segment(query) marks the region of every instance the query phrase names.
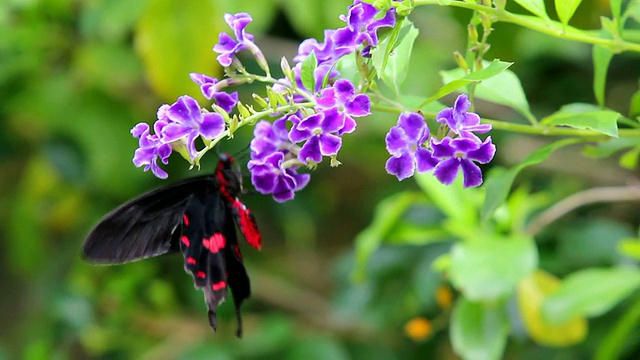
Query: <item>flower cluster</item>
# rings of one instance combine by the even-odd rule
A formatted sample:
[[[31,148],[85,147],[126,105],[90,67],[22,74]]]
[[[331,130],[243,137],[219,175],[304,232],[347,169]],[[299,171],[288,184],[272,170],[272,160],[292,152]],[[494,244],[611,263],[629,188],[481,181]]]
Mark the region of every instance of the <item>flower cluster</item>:
[[[271,125],[267,122],[258,123],[254,132],[254,139],[251,143],[252,156],[248,165],[256,190],[264,194],[272,194],[276,201],[285,201],[293,198],[294,192],[306,186],[310,176],[298,174],[297,170],[303,165],[312,167],[321,162],[324,157],[330,157],[332,166],[339,164],[336,157],[342,145],[342,135],[353,132],[357,126],[354,118],[370,115],[370,98],[364,94],[357,94],[355,85],[347,79],[334,80],[339,74],[335,67],[336,63],[343,57],[358,51],[362,51],[378,44],[377,30],[382,27],[392,27],[395,23],[395,12],[392,8],[380,17],[380,12],[372,5],[358,0],[349,8],[348,15],[340,18],[347,23],[345,27],[334,30],[326,30],[324,40],[321,44],[315,39],[307,39],[300,44],[298,53],[294,58],[295,64],[292,69],[295,85],[288,78],[281,79],[275,89],[282,90],[288,86],[292,86],[305,92],[304,96],[297,95],[292,97],[294,103],[309,102],[313,105],[291,113],[284,114]],[[312,89],[307,89],[302,81],[303,63],[312,53],[317,62],[312,75],[314,80]]]
[[[167,164],[173,150],[198,166],[200,158],[225,136],[231,136],[243,125],[255,125],[248,166],[253,184],[258,192],[271,195],[277,201],[287,201],[308,184],[311,175],[298,172],[304,168],[313,168],[327,157],[332,167],[338,165],[337,156],[343,144],[343,136],[356,131],[356,119],[371,114],[371,100],[359,85],[338,77],[337,63],[346,56],[354,55],[365,63],[379,42],[378,30],[394,27],[396,22],[395,0],[390,8],[381,10],[361,0],[355,0],[341,20],[346,24],[341,28],[325,30],[323,42],[309,38],[300,44],[292,66],[284,58],[281,64],[285,77],[279,79],[271,77],[269,65],[260,49],[254,42],[254,36],[245,30],[253,20],[247,13],[225,14],[225,20],[232,32],[219,34],[219,42],[213,46],[219,64],[224,68],[225,77],[221,79],[198,73],[190,73],[191,80],[199,86],[204,97],[213,102],[211,110],[201,108],[194,98],[184,95],[173,104],[160,106],[153,128],[144,123],[137,124],[130,132],[140,141],[132,162],[137,166],[151,171],[158,177],[166,179],[167,175],[157,161]],[[482,181],[482,175],[476,163],[488,163],[496,152],[490,136],[483,142],[474,134],[488,132],[492,126],[482,123],[476,114],[468,112],[470,104],[465,95],[459,97],[454,107],[439,112],[437,120],[449,129],[451,135],[440,139],[432,136],[421,114],[404,112],[386,136],[387,149],[391,155],[386,165],[387,172],[403,180],[418,172],[431,171],[443,183],[450,184],[462,168],[465,186],[478,186]],[[229,92],[228,88],[257,81],[268,83],[266,96],[252,95],[259,109],[241,103],[237,92]],[[247,72],[237,55],[246,49],[266,74],[261,77]],[[205,146],[200,151],[195,147],[199,137]]]
[[[456,99],[453,107],[447,108],[439,112],[436,117],[436,121],[445,125],[449,130],[449,134],[441,139],[431,136],[429,129],[421,114],[415,113],[404,113],[399,116],[397,125],[391,128],[386,137],[386,147],[391,156],[386,164],[386,171],[400,180],[413,176],[415,172],[422,173],[432,170],[435,177],[444,184],[449,185],[454,181],[458,173],[462,169],[464,187],[474,187],[482,184],[482,171],[476,163],[485,164],[491,161],[494,156],[496,149],[490,136],[483,141],[473,133],[485,133],[491,130],[491,124],[480,124],[480,117],[476,114],[468,111],[471,105],[467,96],[463,94]]]
[[[138,167],[145,165],[144,172],[150,169],[158,178],[167,178],[167,173],[156,164],[159,157],[164,164],[168,164],[168,158],[173,150],[181,151],[185,150],[191,160],[197,156],[195,145],[196,138],[201,137],[209,141],[222,136],[225,129],[225,121],[220,114],[203,111],[198,104],[196,100],[188,96],[182,96],[172,105],[162,105],[157,112],[157,120],[154,125],[154,134],[150,133],[149,125],[142,123],[137,124],[131,131],[132,135],[139,139],[139,148],[135,151],[133,162]]]

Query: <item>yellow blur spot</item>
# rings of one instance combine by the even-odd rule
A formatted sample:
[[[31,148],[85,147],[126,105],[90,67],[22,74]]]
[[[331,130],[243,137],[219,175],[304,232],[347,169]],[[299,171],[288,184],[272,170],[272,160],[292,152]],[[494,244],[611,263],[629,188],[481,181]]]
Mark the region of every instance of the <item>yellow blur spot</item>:
[[[415,341],[422,341],[426,339],[431,335],[432,329],[432,325],[430,321],[426,318],[422,317],[418,317],[413,319],[406,323],[404,328],[406,335],[410,338]]]
[[[522,318],[526,329],[533,340],[540,344],[547,346],[565,347],[579,343],[585,339],[588,331],[588,327],[587,320],[583,317],[576,317],[562,324],[553,324],[548,322],[542,315],[542,305],[546,297],[557,289],[560,285],[561,281],[552,275],[542,270],[537,270],[519,283],[517,290],[517,300],[520,312]]]
[[[444,309],[448,309],[452,307],[451,306],[453,301],[453,294],[450,288],[446,286],[442,285],[437,288],[435,296],[436,296],[436,301],[438,305],[439,306]]]

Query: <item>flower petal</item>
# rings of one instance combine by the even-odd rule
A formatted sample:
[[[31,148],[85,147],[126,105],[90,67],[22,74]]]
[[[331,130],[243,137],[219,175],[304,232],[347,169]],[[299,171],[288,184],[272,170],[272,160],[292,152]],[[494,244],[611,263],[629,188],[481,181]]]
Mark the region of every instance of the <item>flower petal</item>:
[[[386,148],[389,153],[393,156],[399,157],[403,152],[408,152],[408,148],[407,139],[405,131],[401,127],[397,126],[393,126],[387,134],[385,138]]]
[[[370,109],[370,98],[365,94],[359,94],[354,97],[352,101],[346,103],[346,113],[352,116],[357,117],[365,116],[371,114]]]
[[[415,113],[401,113],[398,119],[398,125],[405,131],[407,138],[411,140],[411,142],[417,144],[418,140],[424,137],[425,131],[428,132],[428,128],[424,119],[421,114]]]
[[[322,113],[317,113],[306,117],[306,118],[302,119],[298,125],[296,126],[297,130],[311,130],[311,131],[317,128],[320,128],[321,124],[321,122],[324,118],[324,114]]]
[[[484,164],[490,162],[493,158],[496,152],[496,148],[492,141],[491,137],[487,137],[480,147],[478,149],[471,151],[467,153],[467,158],[478,162]]]
[[[223,118],[220,114],[214,113],[207,113],[202,115],[202,122],[199,127],[199,131],[200,135],[209,140],[219,137],[225,129],[225,122]]]
[[[234,92],[230,94],[225,92],[219,92],[212,94],[212,98],[215,100],[216,104],[222,108],[227,112],[231,112],[236,105],[238,101],[238,92]]]
[[[398,157],[392,157],[388,159],[385,165],[385,168],[388,174],[394,175],[401,181],[414,175],[415,169],[415,165],[413,157],[409,153],[405,153]]]
[[[344,115],[344,124],[342,128],[337,132],[339,136],[340,135],[347,133],[352,133],[355,129],[357,125],[356,121],[350,116],[348,115]]]
[[[333,107],[322,111],[323,118],[321,124],[321,129],[326,133],[332,133],[336,132],[340,130],[344,127],[345,123],[345,115],[340,112],[337,107]]]
[[[179,97],[177,101],[167,110],[167,116],[171,121],[176,122],[193,127],[197,121],[201,118],[201,110],[199,105],[197,101],[189,96],[186,95]]]
[[[317,163],[321,162],[322,158],[322,155],[320,151],[320,147],[319,140],[317,136],[311,136],[307,141],[302,147],[299,152],[298,159],[305,164],[310,160]]]
[[[439,159],[447,159],[453,157],[455,153],[455,149],[451,145],[451,138],[446,137],[441,140],[439,140],[432,138],[431,143],[431,147],[433,152],[433,156]]]
[[[482,173],[480,168],[476,164],[471,161],[467,159],[462,159],[460,162],[461,167],[464,178],[463,181],[463,187],[466,188],[471,187],[475,187],[481,185],[483,181],[482,178]]]
[[[146,123],[143,122],[136,124],[130,131],[133,137],[138,138],[140,138],[143,134],[147,133],[148,135],[149,131],[149,125]]]
[[[428,171],[434,168],[439,162],[433,155],[431,151],[423,147],[419,147],[416,151],[415,155],[417,166],[417,172],[422,173]]]
[[[179,139],[189,134],[193,130],[189,128],[184,126],[183,126],[178,123],[171,123],[167,125],[162,129],[161,138],[163,143],[170,143]]]
[[[326,133],[319,135],[319,145],[320,151],[323,156],[327,156],[336,155],[339,151],[341,147],[342,143],[342,138],[336,135]]]
[[[460,160],[456,158],[452,158],[447,160],[441,161],[435,168],[433,173],[440,182],[446,185],[450,185],[455,179],[457,175],[458,171],[460,167]]]
[[[334,83],[333,87],[335,91],[336,98],[343,104],[345,104],[351,100],[355,95],[355,87],[349,80],[345,79],[339,79]]]

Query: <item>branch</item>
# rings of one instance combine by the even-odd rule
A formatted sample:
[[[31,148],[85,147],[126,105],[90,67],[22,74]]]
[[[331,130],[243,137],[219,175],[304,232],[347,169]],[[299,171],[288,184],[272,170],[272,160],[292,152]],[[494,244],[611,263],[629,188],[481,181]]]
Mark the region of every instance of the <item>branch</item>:
[[[602,187],[585,190],[574,194],[557,203],[541,213],[527,226],[526,233],[533,236],[540,232],[542,229],[566,214],[582,206],[595,203],[606,202],[640,201],[640,185],[629,185],[631,186],[611,187]]]

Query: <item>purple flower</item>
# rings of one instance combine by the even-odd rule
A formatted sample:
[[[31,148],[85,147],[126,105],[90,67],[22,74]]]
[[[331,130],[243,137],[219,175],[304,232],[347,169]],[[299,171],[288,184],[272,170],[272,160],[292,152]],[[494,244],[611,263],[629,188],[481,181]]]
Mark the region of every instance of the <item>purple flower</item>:
[[[219,43],[213,46],[213,51],[220,54],[217,58],[218,62],[224,67],[230,66],[234,60],[235,54],[246,49],[250,51],[263,69],[268,68],[268,64],[261,51],[253,42],[253,35],[245,32],[245,27],[252,21],[252,17],[246,13],[238,13],[234,15],[230,14],[225,14],[225,21],[230,26],[233,31],[235,39],[226,33],[220,33],[219,38]]]
[[[387,151],[392,155],[386,163],[386,169],[387,173],[394,175],[400,180],[413,176],[416,170],[420,173],[429,171],[437,164],[437,160],[432,156],[431,151],[423,146],[430,136],[430,131],[422,115],[415,113],[403,113],[399,116],[397,125],[391,128],[385,139]]]
[[[460,94],[456,100],[453,107],[449,107],[442,110],[437,114],[436,119],[438,122],[446,124],[454,133],[466,138],[477,139],[475,140],[480,141],[472,132],[485,133],[492,129],[492,125],[488,124],[480,124],[481,118],[476,113],[468,112],[466,111],[470,108],[471,104],[466,94]]]
[[[347,16],[341,15],[340,18],[347,23],[346,27],[338,29],[334,33],[333,38],[335,45],[338,49],[347,48],[354,49],[362,44],[376,46],[378,43],[377,30],[382,27],[393,27],[395,24],[395,8],[390,8],[382,19],[375,20],[378,11],[373,5],[356,0],[350,7]]]
[[[432,139],[431,144],[433,151],[433,156],[439,161],[434,170],[434,174],[439,181],[447,185],[451,184],[457,176],[459,169],[462,169],[464,179],[462,184],[465,188],[478,186],[483,183],[481,169],[474,162],[485,164],[491,161],[495,154],[496,148],[492,142],[491,137],[487,137],[485,141],[481,143],[474,139],[466,138],[459,138],[453,139],[446,137],[440,141]]]
[[[144,171],[151,169],[152,173],[159,178],[164,179],[169,176],[157,163],[158,157],[166,165],[171,154],[172,150],[171,146],[161,142],[157,134],[161,132],[166,123],[159,119],[154,126],[155,134],[151,135],[149,125],[145,123],[139,123],[131,129],[131,133],[134,137],[139,139],[139,148],[134,152],[133,162],[136,167],[140,167],[144,165]]]
[[[214,99],[217,105],[224,109],[227,113],[231,112],[238,102],[238,93],[234,92],[230,94],[219,90],[219,86],[214,86],[219,83],[218,79],[210,77],[206,75],[197,73],[191,73],[190,76],[193,81],[198,85],[199,85],[204,96],[208,99]]]
[[[251,156],[252,160],[263,160],[274,153],[279,151],[286,155],[291,147],[293,146],[288,137],[288,132],[286,128],[286,123],[291,115],[276,120],[273,124],[264,120],[257,123],[254,129],[254,138],[250,141]]]
[[[300,119],[294,115],[289,115],[277,120],[272,124],[267,121],[260,121],[254,129],[254,138],[251,142],[251,159],[248,164],[252,181],[257,191],[264,194],[272,194],[275,200],[281,202],[294,198],[294,192],[299,190],[306,186],[310,178],[310,174],[297,174],[298,166],[290,166],[298,161],[291,150],[297,147],[289,141],[286,125],[290,118],[294,118],[294,123]]]
[[[327,64],[331,66],[342,57],[354,51],[348,48],[336,49],[333,38],[335,30],[331,29],[324,30],[324,43],[319,43],[316,39],[312,38],[304,40],[299,46],[297,55],[292,59],[296,62],[303,62],[306,57],[313,52],[314,52],[318,62],[318,65]]]
[[[345,117],[334,107],[309,116],[301,120],[296,124],[294,118],[294,125],[289,133],[289,139],[295,143],[306,141],[300,150],[298,155],[298,159],[305,164],[310,160],[316,163],[322,162],[322,156],[329,156],[336,155],[340,149],[342,144],[342,138],[335,134],[343,128],[345,123]]]
[[[310,179],[310,174],[297,174],[297,167],[290,167],[284,168],[285,162],[285,156],[283,152],[275,152],[261,160],[249,160],[248,167],[251,173],[251,179],[257,191],[263,194],[271,194],[276,201],[283,202],[294,198],[294,192],[302,189],[307,185]]]
[[[361,117],[371,114],[370,109],[370,98],[365,94],[356,94],[355,87],[349,80],[343,79],[338,79],[333,86],[323,89],[321,93],[321,97],[317,99],[317,103],[320,108],[327,109],[337,106],[340,113],[344,114],[345,120],[344,126],[338,131],[338,135],[355,131],[356,123],[353,117]]]
[[[186,95],[180,97],[175,103],[166,109],[164,115],[170,122],[162,128],[161,135],[162,142],[166,143],[170,143],[180,139],[186,138],[186,144],[189,154],[192,159],[196,157],[195,140],[199,135],[208,140],[216,138],[222,134],[225,128],[225,122],[222,116],[216,113],[203,113],[196,100]]]

